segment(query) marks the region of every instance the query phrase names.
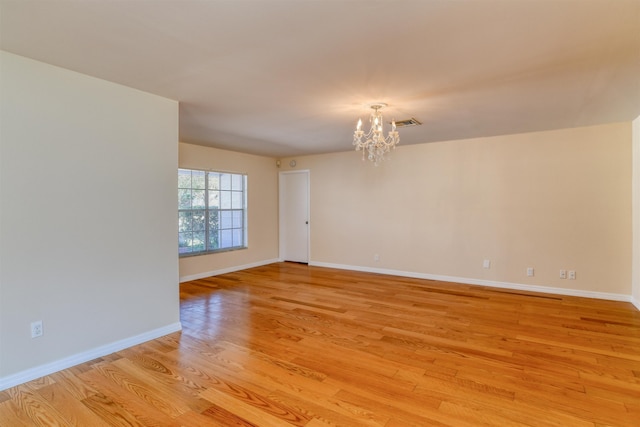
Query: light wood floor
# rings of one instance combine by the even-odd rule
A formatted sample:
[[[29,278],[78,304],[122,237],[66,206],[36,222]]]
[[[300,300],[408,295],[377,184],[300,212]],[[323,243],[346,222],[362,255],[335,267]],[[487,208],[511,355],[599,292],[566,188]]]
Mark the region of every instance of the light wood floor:
[[[380,426],[391,427],[432,426],[640,426],[640,313],[628,303],[512,291],[280,263],[181,284],[182,331],[49,376],[0,393],[0,425],[157,426]]]

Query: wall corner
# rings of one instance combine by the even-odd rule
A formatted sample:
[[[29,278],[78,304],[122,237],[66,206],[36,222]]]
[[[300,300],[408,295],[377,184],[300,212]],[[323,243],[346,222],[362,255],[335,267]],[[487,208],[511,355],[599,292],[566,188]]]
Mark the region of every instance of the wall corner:
[[[632,123],[632,261],[631,265],[632,271],[632,298],[637,308],[640,301],[640,115]]]

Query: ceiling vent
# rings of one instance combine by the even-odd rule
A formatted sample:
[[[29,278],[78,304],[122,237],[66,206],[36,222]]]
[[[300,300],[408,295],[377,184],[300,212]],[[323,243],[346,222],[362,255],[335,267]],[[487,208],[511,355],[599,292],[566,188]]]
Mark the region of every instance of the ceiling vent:
[[[399,128],[404,127],[421,125],[422,123],[413,117],[409,119],[395,121],[396,127]]]

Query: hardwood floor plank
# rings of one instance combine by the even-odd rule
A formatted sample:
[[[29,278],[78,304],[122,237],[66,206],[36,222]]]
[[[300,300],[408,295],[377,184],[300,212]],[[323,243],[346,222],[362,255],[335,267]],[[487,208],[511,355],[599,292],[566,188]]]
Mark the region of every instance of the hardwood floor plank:
[[[441,412],[452,415],[457,419],[465,419],[478,424],[479,425],[498,425],[506,427],[526,427],[529,425],[516,420],[505,417],[498,413],[487,408],[464,404],[443,401],[439,408]]]
[[[258,425],[250,422],[238,416],[222,407],[215,405],[213,405],[208,408],[201,414],[208,418],[200,421],[204,423],[209,423],[213,421],[223,426],[233,426],[254,427],[258,427]]]
[[[7,400],[0,403],[0,426],[5,426],[18,427],[25,426],[42,425],[37,418],[32,417],[27,413],[19,408],[13,401]]]
[[[105,427],[109,425],[89,409],[69,391],[64,384],[56,383],[37,390],[37,394],[41,396],[65,418],[71,425],[80,426]]]
[[[72,426],[71,422],[65,419],[63,415],[45,399],[36,393],[37,387],[35,391],[28,383],[15,387],[11,388],[7,391],[11,396],[11,401],[37,425]],[[40,384],[42,385],[49,384],[49,380]]]
[[[399,396],[397,399],[379,396],[375,393],[366,393],[344,390],[336,395],[336,398],[345,403],[359,408],[359,411],[368,411],[372,412],[372,416],[388,418],[390,420],[384,426],[399,424],[405,426],[409,425],[422,426],[442,425],[452,427],[474,427],[474,423],[469,423],[461,419],[454,419],[447,414],[442,412],[438,409],[441,403],[438,399],[437,405],[424,405],[413,402],[408,402],[405,404],[403,399]]]
[[[465,416],[471,419],[476,418],[472,415],[482,412],[499,415],[499,416],[512,422],[516,422],[531,426],[564,427],[589,427],[594,426],[592,422],[556,410],[552,408],[547,408],[545,412],[540,412],[538,408],[528,403],[517,399],[507,404],[503,402],[490,402],[486,401],[480,402],[458,396],[452,396],[445,400],[448,404],[455,404],[458,408],[462,407],[467,412]],[[489,423],[489,425],[501,425],[499,422],[497,423]]]
[[[142,427],[146,424],[137,419],[120,405],[115,402],[111,397],[100,394],[96,394],[84,399],[82,402],[108,424],[111,426],[122,427]]]
[[[136,369],[131,367],[131,362],[127,363],[115,363],[103,366],[97,369],[103,376],[121,388],[126,390],[137,396],[148,403],[161,412],[172,418],[176,417],[190,410],[189,406],[183,403],[183,400],[176,394],[171,393],[152,377],[139,373]]]
[[[264,397],[258,396],[241,389],[235,391],[234,396],[212,388],[205,391],[200,395],[204,398],[224,408],[236,417],[240,418],[256,425],[264,427],[304,426],[309,420],[284,408]]]
[[[375,411],[358,407],[347,403],[339,399],[332,397],[328,398],[321,393],[317,393],[312,390],[304,390],[299,393],[293,393],[280,390],[276,390],[270,396],[273,400],[281,403],[291,405],[297,410],[306,413],[313,420],[320,421],[326,425],[341,426],[366,426],[373,427],[384,426],[388,419],[382,416]]]
[[[582,343],[578,344],[568,343],[566,340],[562,341],[551,339],[535,337],[530,335],[519,335],[515,338],[525,341],[528,341],[540,344],[553,346],[559,348],[563,348],[591,353],[599,355],[611,356],[631,360],[629,361],[640,362],[640,354],[629,353],[625,352],[618,352],[599,343],[596,345],[590,346],[587,344]]]
[[[51,379],[55,380],[55,383],[61,386],[72,396],[77,400],[81,400],[90,396],[98,393],[95,389],[91,388],[87,383],[80,378],[80,375],[86,371],[80,370],[74,370],[74,368],[70,368],[50,375]]]
[[[99,414],[101,414],[108,410],[108,406],[103,408],[102,405],[113,405],[117,411],[123,411],[125,420],[131,416],[139,423],[143,425],[160,426],[169,422],[170,418],[162,411],[139,395],[123,387],[115,382],[109,377],[104,375],[97,370],[82,373],[81,378],[99,392],[90,396],[98,396],[97,399],[91,402],[87,406]],[[147,399],[160,400],[154,396],[144,395]],[[102,419],[110,425],[114,425],[109,420],[102,417]],[[87,399],[83,399],[83,404]]]

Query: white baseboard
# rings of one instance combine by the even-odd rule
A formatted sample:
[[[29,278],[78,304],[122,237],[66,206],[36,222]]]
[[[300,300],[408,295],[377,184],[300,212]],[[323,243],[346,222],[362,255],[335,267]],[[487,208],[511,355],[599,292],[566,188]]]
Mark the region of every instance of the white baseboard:
[[[225,268],[186,276],[181,276],[179,279],[180,283],[187,282],[187,281],[196,280],[227,273],[243,270],[279,262],[279,259],[275,259],[265,260],[253,263]]]
[[[58,360],[7,376],[0,378],[0,391],[71,367],[122,350],[181,330],[182,328],[180,321],[172,324],[102,346]]]
[[[466,284],[533,292],[546,293],[609,300],[631,302],[640,309],[630,295],[579,290],[551,287],[504,282],[491,281],[487,280],[450,276],[437,275],[397,270],[365,267],[318,262],[310,262],[309,265],[332,268],[358,271],[399,276],[406,277],[433,280]]]
[[[640,301],[639,301],[632,296],[630,301],[640,312]]]

